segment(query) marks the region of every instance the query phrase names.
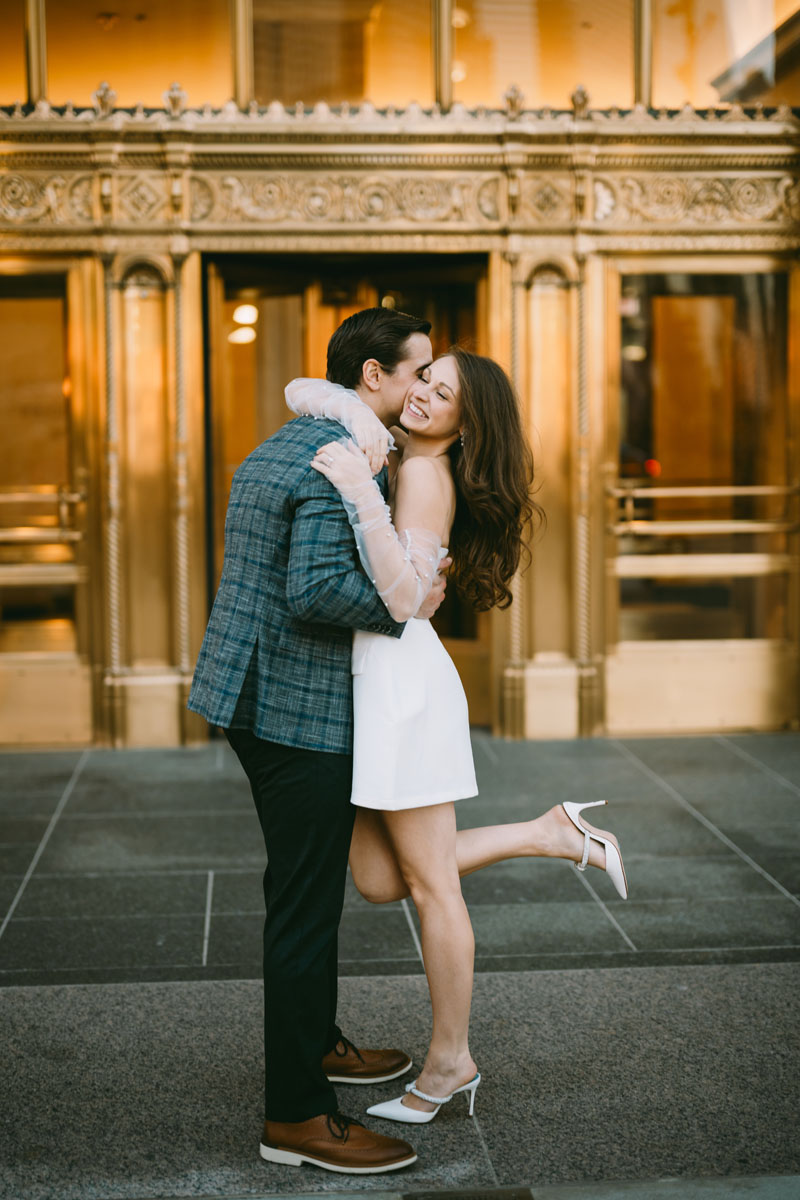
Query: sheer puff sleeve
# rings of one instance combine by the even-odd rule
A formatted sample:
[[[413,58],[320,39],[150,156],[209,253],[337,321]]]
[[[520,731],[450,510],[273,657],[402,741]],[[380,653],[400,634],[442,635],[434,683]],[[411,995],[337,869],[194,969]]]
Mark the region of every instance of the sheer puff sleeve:
[[[393,619],[401,623],[414,616],[430,591],[443,555],[439,534],[429,529],[419,528],[395,530],[390,512],[362,454],[350,443],[333,442],[321,448],[312,463],[313,467],[328,478],[340,493],[353,530],[361,563]]]
[[[323,379],[307,378],[298,378],[289,383],[285,389],[285,396],[288,407],[297,415],[335,420],[347,430],[359,448],[367,455],[374,475],[382,467],[388,451],[395,449],[395,440],[374,412],[360,398],[355,391]]]

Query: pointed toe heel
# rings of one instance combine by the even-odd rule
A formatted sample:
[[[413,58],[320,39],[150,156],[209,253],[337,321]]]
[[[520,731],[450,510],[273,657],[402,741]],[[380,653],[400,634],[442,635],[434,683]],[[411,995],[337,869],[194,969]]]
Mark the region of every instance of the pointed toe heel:
[[[584,822],[580,814],[584,809],[607,804],[605,800],[580,803],[572,802],[563,802],[562,807],[570,821],[584,836],[584,847],[581,862],[573,864],[578,871],[585,871],[588,861],[592,840],[604,847],[606,860],[605,870],[622,899],[628,899],[628,886],[619,844],[613,835],[605,831],[598,830]]]
[[[414,1109],[402,1103],[403,1096],[367,1108],[366,1114],[403,1123],[416,1124],[430,1123],[443,1105],[449,1102],[459,1093],[469,1093],[468,1115],[473,1117],[476,1091],[481,1080],[481,1074],[477,1072],[474,1078],[445,1097],[434,1097],[418,1090],[415,1082],[407,1085],[404,1091],[437,1106],[430,1112]]]

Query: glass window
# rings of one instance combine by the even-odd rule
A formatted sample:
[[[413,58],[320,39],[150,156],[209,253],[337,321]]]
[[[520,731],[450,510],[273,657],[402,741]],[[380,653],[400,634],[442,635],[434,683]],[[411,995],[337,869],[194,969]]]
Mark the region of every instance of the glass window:
[[[452,73],[454,98],[470,106],[502,107],[504,94],[513,83],[524,93],[526,107],[569,108],[571,94],[580,83],[588,90],[592,107],[630,107],[633,97],[633,0],[457,0],[452,12],[453,32],[453,58]]]
[[[429,107],[433,102],[434,75],[431,42],[432,32],[430,0],[385,0],[377,5],[373,0],[297,0],[289,6],[282,0],[254,0],[254,71],[256,100],[265,105],[276,99],[290,106],[302,100],[307,106],[323,100],[332,105],[367,99],[380,108],[390,105],[404,107],[412,100]]]
[[[0,37],[0,104],[8,105],[18,101],[25,102],[27,95],[24,40],[24,11],[23,0],[11,0],[3,6],[2,23],[2,37]]]
[[[786,369],[788,288],[786,274],[689,275],[677,274],[626,276],[622,280],[619,481],[615,491],[616,573],[619,578],[619,640],[787,637],[789,606],[789,567],[797,502],[789,470]]]
[[[81,536],[76,526],[76,496],[72,485],[71,442],[71,391],[65,344],[66,301],[63,278],[32,277],[0,279],[0,325],[5,335],[0,341],[0,415],[6,443],[12,451],[3,455],[0,476],[0,653],[75,652],[77,648],[76,620],[77,548]]]
[[[141,102],[146,107],[163,107],[163,94],[176,80],[183,87],[189,106],[198,107],[206,103],[221,107],[233,93],[231,22],[227,0],[121,0],[112,11],[98,11],[98,6],[83,0],[47,0],[48,97],[53,104],[62,104],[69,100],[80,106],[90,106],[92,94],[103,80],[117,93],[117,107],[132,107]]]
[[[653,10],[653,105],[676,108],[688,102],[697,107],[709,107],[725,102],[776,104],[800,104],[800,60],[796,52],[800,30],[800,6],[793,0],[670,0],[655,0]]]

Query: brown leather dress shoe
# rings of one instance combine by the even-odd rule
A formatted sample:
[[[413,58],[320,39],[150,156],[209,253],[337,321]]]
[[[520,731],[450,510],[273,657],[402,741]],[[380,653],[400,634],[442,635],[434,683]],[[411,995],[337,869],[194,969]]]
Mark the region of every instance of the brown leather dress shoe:
[[[329,1081],[337,1083],[356,1084],[373,1084],[389,1081],[406,1073],[412,1067],[412,1060],[409,1055],[395,1049],[358,1049],[347,1039],[342,1037],[333,1050],[322,1059],[322,1066]]]
[[[405,1141],[379,1134],[365,1128],[360,1122],[350,1119],[339,1113],[320,1115],[298,1123],[265,1122],[263,1139],[260,1146],[260,1156],[267,1161],[296,1166],[309,1163],[334,1172],[352,1174],[369,1174],[387,1172],[403,1168],[417,1161],[417,1156],[412,1147]]]

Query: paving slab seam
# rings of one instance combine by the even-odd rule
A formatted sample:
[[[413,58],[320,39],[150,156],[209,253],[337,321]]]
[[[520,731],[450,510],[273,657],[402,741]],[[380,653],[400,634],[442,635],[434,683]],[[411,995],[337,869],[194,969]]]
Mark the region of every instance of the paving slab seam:
[[[82,753],[73,770],[40,841],[19,887],[0,926],[0,937],[1,939],[36,867],[62,812],[68,801],[91,753],[90,749],[86,749]]]
[[[800,1176],[775,1175],[771,1176],[752,1176],[687,1178],[675,1177],[638,1181],[569,1182],[561,1184],[507,1186],[416,1191],[334,1191],[330,1189],[291,1194],[292,1200],[318,1200],[325,1195],[339,1200],[391,1200],[690,1200],[713,1196],[719,1200],[794,1200],[800,1191]],[[203,1200],[286,1200],[286,1192],[228,1193],[204,1194]],[[162,1192],[145,1200],[187,1200],[186,1194],[167,1196]],[[122,1200],[118,1194],[112,1198],[97,1196],[93,1200]]]
[[[796,795],[800,796],[800,788],[786,777],[723,735],[716,735],[713,740],[735,754],[744,761],[754,766],[762,772]]]
[[[411,933],[418,959],[424,968],[424,959],[421,944],[410,910],[407,899],[403,898],[401,902],[401,906]],[[352,962],[358,960],[348,960]],[[340,959],[340,961],[349,961],[345,960]]]
[[[204,925],[203,938],[202,957],[201,966],[207,966],[208,950],[210,937],[211,915],[214,880],[214,871],[209,869],[208,876]]]
[[[156,820],[202,818],[213,818],[228,819],[233,811],[229,808],[224,810],[203,809],[197,810],[178,809],[166,810],[153,809],[141,810],[126,810],[112,809],[73,813],[64,819],[68,821],[90,821],[116,819],[139,820],[145,818],[149,821]],[[251,813],[249,808],[238,808],[234,811],[239,815],[250,817]]]
[[[633,952],[637,952],[637,948],[632,940],[612,914],[606,904],[600,897],[586,876],[584,872],[575,872],[579,874],[580,881],[588,891],[602,911],[607,919],[621,936],[628,946]]]
[[[610,744],[633,763],[676,801],[700,823],[727,846],[793,904],[800,908],[800,900],[758,864],[730,838],[684,797],[667,781],[650,767],[623,743],[610,738]]]

